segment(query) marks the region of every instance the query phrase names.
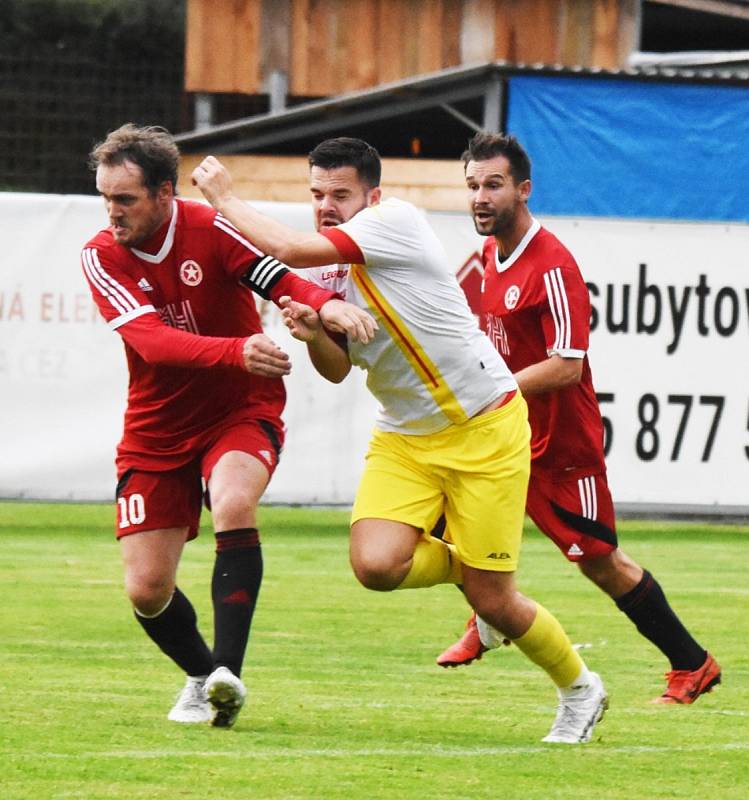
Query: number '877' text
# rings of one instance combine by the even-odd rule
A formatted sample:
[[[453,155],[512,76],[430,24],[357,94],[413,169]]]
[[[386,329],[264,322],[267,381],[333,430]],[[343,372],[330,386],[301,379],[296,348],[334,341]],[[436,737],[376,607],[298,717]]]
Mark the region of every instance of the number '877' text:
[[[674,462],[685,459],[688,445],[691,459],[696,447],[697,458],[702,462],[710,462],[721,427],[721,422],[726,404],[726,397],[721,395],[669,394],[664,398],[651,393],[644,393],[637,401],[632,411],[636,414],[637,422],[633,444],[637,457],[642,461],[649,462],[661,457]],[[600,392],[597,396],[602,415],[604,430],[604,454],[609,456],[616,436],[613,420],[606,412],[617,401],[614,393]],[[743,449],[745,458],[749,459],[749,445],[745,445]],[[746,430],[749,431],[749,409],[747,413]]]

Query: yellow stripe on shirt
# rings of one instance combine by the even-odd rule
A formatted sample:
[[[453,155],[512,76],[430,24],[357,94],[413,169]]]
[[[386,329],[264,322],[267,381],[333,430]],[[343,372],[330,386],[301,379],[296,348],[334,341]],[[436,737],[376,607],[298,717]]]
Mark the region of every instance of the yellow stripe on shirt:
[[[418,342],[410,333],[407,327],[367,274],[362,264],[351,264],[351,277],[370,305],[377,313],[390,335],[414,370],[429,391],[435,402],[450,421],[456,425],[467,421],[468,416],[456,397],[441,375],[438,369]]]

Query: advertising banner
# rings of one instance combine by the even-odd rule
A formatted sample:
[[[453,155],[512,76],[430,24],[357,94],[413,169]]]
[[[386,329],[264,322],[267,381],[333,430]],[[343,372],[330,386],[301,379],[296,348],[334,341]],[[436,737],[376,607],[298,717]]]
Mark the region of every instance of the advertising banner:
[[[749,226],[550,217],[539,220],[560,237],[576,257],[589,286],[593,308],[590,359],[606,425],[610,481],[616,502],[652,508],[666,504],[718,512],[749,507]],[[5,243],[0,279],[0,497],[66,500],[107,500],[114,496],[113,454],[121,432],[127,380],[122,342],[98,316],[79,265],[80,246],[107,221],[99,198],[0,193]],[[340,385],[327,384],[309,365],[304,346],[290,339],[274,306],[263,303],[261,311],[267,333],[292,356],[293,370],[287,382],[287,442],[281,463],[265,497],[268,502],[346,504],[352,501],[377,406],[357,369]],[[467,214],[428,213],[428,217],[442,241],[474,309],[481,286],[480,244]],[[258,208],[297,228],[311,229],[311,211],[305,204],[257,203]]]

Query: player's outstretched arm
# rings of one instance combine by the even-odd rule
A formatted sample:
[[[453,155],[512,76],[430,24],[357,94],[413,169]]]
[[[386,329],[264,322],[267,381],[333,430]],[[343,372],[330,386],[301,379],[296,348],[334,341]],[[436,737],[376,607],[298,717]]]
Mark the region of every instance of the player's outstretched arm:
[[[340,257],[337,249],[325,236],[300,232],[281,223],[247,205],[234,194],[231,175],[221,162],[213,156],[207,156],[193,171],[192,180],[212,206],[232,223],[258,247],[264,252],[292,267],[301,268],[326,265],[337,262]]]
[[[346,349],[329,336],[317,312],[309,306],[292,300],[288,297],[282,297],[279,302],[284,323],[294,337],[306,343],[311,362],[320,375],[332,382],[339,383],[349,374],[351,366]]]

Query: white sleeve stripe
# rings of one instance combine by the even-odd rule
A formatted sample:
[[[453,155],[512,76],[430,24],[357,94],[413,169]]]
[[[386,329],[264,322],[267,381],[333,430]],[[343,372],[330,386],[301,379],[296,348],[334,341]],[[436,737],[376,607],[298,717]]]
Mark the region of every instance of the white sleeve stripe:
[[[126,287],[117,281],[102,267],[96,250],[92,250],[93,262],[93,266],[95,270],[101,277],[105,283],[110,287],[111,291],[116,292],[120,298],[121,302],[124,302],[126,306],[132,307],[136,307],[140,306],[140,302],[136,299]]]
[[[557,276],[559,288],[561,295],[563,307],[563,311],[565,322],[565,328],[566,334],[563,346],[568,349],[571,345],[571,321],[569,312],[569,308],[565,285],[561,268],[558,267],[555,271]]]
[[[572,348],[559,348],[554,347],[547,349],[547,356],[558,355],[564,358],[577,359],[583,359],[586,355],[586,351]]]
[[[219,212],[217,212],[215,220],[220,220],[222,223],[238,233],[240,233],[239,229],[229,220],[224,215]]]
[[[126,310],[118,300],[110,295],[106,287],[97,274],[93,271],[92,260],[92,251],[87,249],[82,252],[82,264],[86,275],[101,295],[108,299],[111,305],[113,305],[117,311],[122,312]]]
[[[248,249],[258,256],[263,256],[264,254],[250,243],[247,239],[242,236],[231,226],[224,219],[217,216],[214,220],[214,225],[227,234],[231,236],[242,244]]]
[[[549,273],[552,286],[554,290],[554,299],[557,305],[557,314],[561,324],[558,341],[559,347],[565,347],[568,343],[568,339],[569,335],[566,316],[564,312],[564,305],[563,298],[564,288],[558,268],[553,270]]]
[[[126,323],[147,313],[155,313],[156,311],[155,307],[151,305],[144,305],[134,309],[120,316],[115,318],[108,322],[108,326],[113,330],[117,330],[121,326]]]
[[[270,256],[266,256],[253,267],[249,276],[252,281],[257,283],[262,288],[266,288],[269,281],[285,268],[278,260]]]
[[[557,267],[544,275],[545,282],[550,306],[555,323],[557,333],[553,348],[561,349],[570,348],[571,328],[568,303],[561,269]]]
[[[591,476],[589,479],[590,481],[593,506],[592,519],[597,520],[597,497],[596,486],[594,477]]]
[[[555,333],[556,331],[553,347],[555,349],[560,347],[561,331],[561,321],[558,314],[558,308],[556,304],[553,289],[551,285],[551,273],[545,273],[544,278],[549,306],[555,325]]]
[[[139,302],[124,286],[115,280],[101,267],[95,247],[84,250],[83,257],[84,270],[101,294],[121,313],[125,313],[139,306]]]
[[[586,499],[584,489],[584,479],[578,479],[578,486],[580,497],[582,517],[587,517],[587,510]]]

